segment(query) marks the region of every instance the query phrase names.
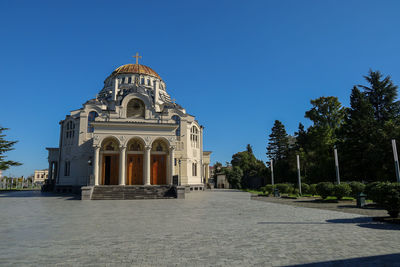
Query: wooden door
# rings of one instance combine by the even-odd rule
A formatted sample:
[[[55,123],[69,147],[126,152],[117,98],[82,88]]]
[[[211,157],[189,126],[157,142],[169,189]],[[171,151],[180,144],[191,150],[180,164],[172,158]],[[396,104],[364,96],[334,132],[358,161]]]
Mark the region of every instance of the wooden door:
[[[143,185],[143,155],[141,154],[134,154],[132,155],[128,155],[127,174],[127,185]]]
[[[154,185],[165,185],[166,183],[166,155],[151,155],[151,184]]]
[[[119,155],[113,154],[104,154],[102,160],[102,184],[105,185],[118,185],[119,183]]]

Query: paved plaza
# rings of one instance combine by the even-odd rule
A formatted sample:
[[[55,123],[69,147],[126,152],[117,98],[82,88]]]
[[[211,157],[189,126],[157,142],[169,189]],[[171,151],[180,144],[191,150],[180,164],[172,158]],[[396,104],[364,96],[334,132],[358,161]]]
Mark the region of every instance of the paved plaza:
[[[37,192],[0,192],[0,266],[21,265],[41,266],[46,265],[69,266],[268,266],[274,266],[316,263],[328,266],[375,266],[379,265],[400,266],[400,226],[376,223],[361,215],[277,204],[252,200],[249,193],[232,191],[206,191],[187,194],[185,200],[79,201],[70,196],[62,196]]]

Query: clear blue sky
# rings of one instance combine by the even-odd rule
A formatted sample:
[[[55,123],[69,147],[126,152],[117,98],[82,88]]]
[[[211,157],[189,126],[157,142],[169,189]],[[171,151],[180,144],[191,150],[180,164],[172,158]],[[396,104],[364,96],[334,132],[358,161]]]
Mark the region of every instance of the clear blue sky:
[[[0,71],[1,105],[0,126],[11,128],[7,133],[8,139],[20,141],[7,158],[24,162],[23,166],[10,169],[6,174],[29,176],[36,169],[48,168],[46,147],[57,147],[59,137],[59,122],[72,110],[80,108],[85,101],[95,96],[101,89],[105,78],[118,66],[134,62],[131,56],[138,52],[143,56],[142,63],[155,69],[167,83],[167,91],[205,126],[204,149],[213,151],[212,161],[230,161],[232,154],[244,150],[247,143],[251,144],[258,158],[266,160],[265,152],[269,133],[275,119],[281,120],[290,134],[296,131],[299,122],[309,125],[303,113],[310,108],[309,100],[322,96],[338,96],[340,101],[347,106],[352,85],[363,83],[363,77],[370,68],[391,75],[396,84],[400,84],[400,1],[319,1],[231,1],[18,1],[0,1]]]

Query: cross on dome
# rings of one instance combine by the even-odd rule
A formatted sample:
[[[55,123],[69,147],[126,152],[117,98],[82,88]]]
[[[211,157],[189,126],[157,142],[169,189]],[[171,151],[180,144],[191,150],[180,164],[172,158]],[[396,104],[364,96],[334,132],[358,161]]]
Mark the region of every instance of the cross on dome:
[[[136,64],[138,64],[138,63],[139,58],[142,58],[142,56],[139,56],[139,53],[136,53],[136,56],[133,56],[131,57],[136,58]]]

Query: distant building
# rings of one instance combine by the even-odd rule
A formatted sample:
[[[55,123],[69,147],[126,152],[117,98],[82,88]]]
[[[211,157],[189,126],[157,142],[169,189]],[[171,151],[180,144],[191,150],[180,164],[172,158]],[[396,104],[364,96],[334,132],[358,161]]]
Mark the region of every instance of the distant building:
[[[228,189],[230,188],[230,185],[227,179],[225,174],[218,174],[217,177],[217,181],[216,186],[217,188]]]
[[[48,177],[48,169],[45,169],[41,170],[35,170],[33,179],[33,183],[44,183],[45,181]]]

